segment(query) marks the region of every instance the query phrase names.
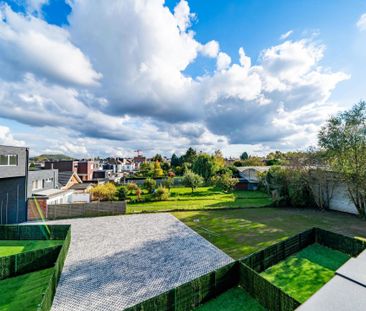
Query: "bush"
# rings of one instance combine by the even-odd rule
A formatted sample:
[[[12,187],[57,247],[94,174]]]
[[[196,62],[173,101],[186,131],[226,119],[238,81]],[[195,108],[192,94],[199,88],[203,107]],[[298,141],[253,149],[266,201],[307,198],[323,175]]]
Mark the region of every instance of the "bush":
[[[158,201],[164,201],[168,200],[169,196],[169,191],[168,189],[161,186],[160,186],[156,189],[155,196]]]
[[[146,178],[143,185],[146,190],[150,193],[154,192],[153,191],[156,187],[156,181],[154,179],[150,178]]]
[[[134,191],[138,190],[136,189],[139,188],[136,183],[132,182],[130,183],[128,183],[127,188],[130,193],[134,193],[132,192]]]
[[[117,190],[116,186],[112,183],[107,183],[105,184],[97,185],[91,189],[91,193],[95,199],[102,201],[110,201],[115,199],[115,195]]]
[[[120,201],[126,200],[128,192],[127,188],[123,186],[122,186],[118,188],[117,191],[116,195]]]

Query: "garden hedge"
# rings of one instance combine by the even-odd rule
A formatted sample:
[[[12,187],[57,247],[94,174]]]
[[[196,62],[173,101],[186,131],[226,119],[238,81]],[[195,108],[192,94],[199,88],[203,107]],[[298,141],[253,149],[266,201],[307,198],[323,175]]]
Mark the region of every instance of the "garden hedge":
[[[64,240],[68,233],[70,226],[68,225],[0,225],[0,240]]]
[[[70,244],[71,240],[71,231],[70,226],[66,226],[69,228],[64,239],[64,242],[62,246],[54,267],[54,271],[50,280],[42,301],[39,308],[40,311],[47,311],[51,309],[54,296],[55,296],[57,285],[60,278],[61,274]]]
[[[275,244],[265,249],[252,254],[240,260],[240,285],[251,295],[255,298],[265,307],[269,310],[278,311],[291,311],[297,308],[300,304],[300,302],[286,294],[279,288],[262,277],[259,273],[276,264],[306,247],[314,243],[318,243],[324,246],[341,251],[353,257],[357,255],[366,248],[366,242],[356,239],[331,232],[318,228],[312,228],[283,241]]]
[[[267,309],[271,311],[294,311],[301,303],[287,294],[282,290],[261,276],[260,273],[315,242],[323,245],[343,252],[355,257],[366,248],[366,242],[317,228],[313,228],[303,232],[248,256],[234,263],[230,264],[152,298],[138,304],[127,309],[127,311],[162,311],[167,310],[176,311],[191,310],[203,303],[217,296],[231,288],[239,285]]]
[[[2,225],[0,228],[0,240],[63,240],[63,244],[58,246],[54,246],[43,249],[30,251],[10,256],[0,257],[0,279],[48,268],[53,267],[53,272],[45,292],[37,310],[42,311],[47,311],[51,309],[56,289],[68,251],[71,239],[71,232],[70,225],[12,225]]]
[[[54,246],[25,252],[13,255],[8,256],[0,257],[0,280],[10,277],[13,277],[22,274],[29,273],[35,271],[52,267],[55,263],[62,247],[60,246]]]
[[[177,311],[191,310],[195,307],[217,296],[238,284],[239,278],[238,267],[238,263],[235,262],[227,265],[212,272],[186,283],[166,292],[126,309],[126,311],[136,311],[151,310],[162,311],[166,310]]]

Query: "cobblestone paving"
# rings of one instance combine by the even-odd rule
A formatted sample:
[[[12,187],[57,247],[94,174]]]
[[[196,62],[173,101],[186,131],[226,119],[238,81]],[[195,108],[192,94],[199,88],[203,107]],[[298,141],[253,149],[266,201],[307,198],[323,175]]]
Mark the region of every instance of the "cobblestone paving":
[[[56,311],[101,310],[120,310],[152,297],[163,292],[227,264],[233,261],[232,259],[170,214],[146,214],[142,215],[132,215],[52,221],[51,224],[63,223],[72,225],[72,241],[55,297],[52,310]]]

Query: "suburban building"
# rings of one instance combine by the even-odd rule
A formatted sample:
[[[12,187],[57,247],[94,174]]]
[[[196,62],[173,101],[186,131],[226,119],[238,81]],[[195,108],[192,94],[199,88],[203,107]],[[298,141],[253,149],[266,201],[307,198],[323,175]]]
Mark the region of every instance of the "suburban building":
[[[257,190],[260,181],[259,174],[268,171],[270,168],[270,166],[245,166],[241,167],[237,167],[237,168],[239,172],[239,182],[236,187],[236,189],[241,190]]]
[[[70,189],[73,185],[82,183],[82,181],[78,175],[74,172],[69,171],[67,172],[59,172],[58,175],[58,187],[63,190],[65,190]]]
[[[84,181],[88,181],[93,179],[94,164],[94,160],[83,160],[79,161],[73,160],[63,160],[61,161],[49,161],[45,162],[45,169],[58,169],[59,172],[73,172],[77,174],[83,182]]]
[[[49,169],[47,170],[32,170],[28,172],[28,198],[33,196],[31,195],[35,193],[36,193],[40,191],[52,189],[57,189],[58,187],[58,170],[54,169]]]
[[[7,224],[23,222],[27,220],[27,190],[28,168],[28,164],[29,152],[28,148],[22,147],[13,147],[0,145],[0,224]]]

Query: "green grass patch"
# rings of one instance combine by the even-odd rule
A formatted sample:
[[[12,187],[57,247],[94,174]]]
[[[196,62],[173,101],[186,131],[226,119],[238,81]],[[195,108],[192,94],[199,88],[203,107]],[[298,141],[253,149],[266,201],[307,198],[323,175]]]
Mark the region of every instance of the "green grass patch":
[[[47,288],[52,274],[54,270],[52,267],[48,269],[42,270],[3,280],[0,281],[0,311],[11,310],[38,310],[38,305],[42,302],[43,295]]]
[[[24,252],[39,249],[50,247],[58,245],[62,245],[63,241],[61,240],[0,240],[0,257],[13,255]]]
[[[333,277],[336,270],[348,260],[351,257],[339,251],[328,248],[318,244],[314,244],[307,247],[299,252],[262,272],[261,275],[269,281],[300,302],[303,303]]]
[[[192,211],[174,212],[172,214],[226,253],[235,259],[241,258],[313,227],[317,227],[343,234],[351,236],[366,237],[366,227],[364,221],[354,216],[331,212],[322,212],[317,210],[307,209],[285,208],[272,208],[262,207],[260,208],[254,208],[230,210]]]
[[[250,311],[265,311],[264,307],[261,305],[252,297],[245,291],[241,287],[236,287],[227,291],[216,298],[211,300],[199,307],[194,310],[199,311],[223,311],[221,310],[230,311],[243,311],[241,310]]]
[[[211,187],[201,187],[197,189],[192,193],[191,189],[183,187],[173,187],[170,192],[170,198],[166,201],[157,201],[145,202],[127,203],[127,212],[130,213],[152,211],[165,211],[182,210],[205,209],[235,208],[244,207],[259,207],[271,205],[272,201],[266,193],[258,191],[235,191],[231,193],[224,193],[224,192]],[[151,196],[145,192],[142,196],[143,200]],[[131,199],[136,199],[133,195]]]

